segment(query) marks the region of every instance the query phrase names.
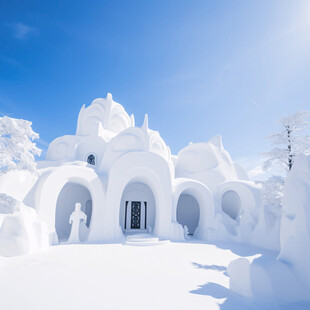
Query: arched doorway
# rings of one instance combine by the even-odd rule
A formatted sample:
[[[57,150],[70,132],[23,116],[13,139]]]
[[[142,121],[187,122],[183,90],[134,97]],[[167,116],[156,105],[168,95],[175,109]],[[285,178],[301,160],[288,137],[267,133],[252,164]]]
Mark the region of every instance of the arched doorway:
[[[211,234],[214,223],[214,217],[215,213],[214,204],[214,197],[210,190],[202,183],[196,180],[181,178],[177,178],[173,184],[173,207],[172,214],[171,239],[177,241],[183,241],[186,236],[184,229],[185,224],[188,229],[187,235],[191,236],[192,235],[196,238],[202,240],[208,240],[210,232]]]
[[[119,222],[124,234],[143,232],[152,232],[154,228],[155,224],[156,212],[155,199],[152,191],[149,186],[143,183],[138,182],[134,182],[127,185],[124,190],[122,195],[120,209],[119,218]]]
[[[222,211],[226,213],[228,215],[234,220],[237,220],[241,210],[241,201],[240,196],[235,192],[237,191],[229,190],[222,195],[221,204]]]
[[[200,209],[199,204],[195,198],[191,195],[182,193],[184,194],[181,194],[178,200],[177,207],[177,215],[176,213],[177,222],[180,224],[184,227],[185,225],[188,229],[188,232],[189,236],[193,236],[198,225],[200,216]]]
[[[85,240],[87,234],[86,227],[89,227],[91,219],[92,213],[92,200],[91,195],[87,188],[80,184],[72,182],[67,182],[63,187],[59,194],[56,204],[55,225],[56,232],[59,240],[63,242],[68,240],[71,230],[71,224],[69,224],[69,219],[71,215],[75,208],[75,204],[78,202],[81,203],[81,210],[87,215],[87,219],[86,226],[81,225],[80,232],[80,237],[81,241]]]

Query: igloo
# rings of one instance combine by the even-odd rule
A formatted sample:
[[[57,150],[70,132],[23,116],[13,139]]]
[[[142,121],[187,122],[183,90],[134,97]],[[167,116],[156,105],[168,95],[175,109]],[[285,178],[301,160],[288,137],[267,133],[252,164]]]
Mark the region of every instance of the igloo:
[[[77,203],[81,204],[81,212],[85,213],[87,219],[81,227],[81,242],[122,242],[126,236],[137,234],[148,234],[159,239],[172,240],[185,240],[187,236],[210,241],[217,239],[219,217],[223,217],[239,226],[242,215],[255,226],[257,218],[255,213],[261,202],[257,197],[257,190],[242,168],[231,160],[230,156],[223,146],[221,137],[217,136],[204,143],[191,143],[176,155],[172,155],[170,149],[157,131],[149,129],[147,114],[141,127],[136,127],[134,115],[129,116],[123,106],[113,100],[112,95],[108,94],[106,98],[95,99],[88,107],[83,106],[80,111],[75,135],[67,135],[57,138],[50,143],[45,160],[38,162],[39,177],[35,180],[27,181],[14,178],[14,184],[27,183],[23,195],[19,194],[17,198],[36,210],[38,219],[47,224],[51,244],[68,241],[72,225],[69,221]],[[14,196],[14,191],[5,189],[3,191]],[[230,224],[225,228],[230,233]],[[5,188],[0,179],[0,187]]]

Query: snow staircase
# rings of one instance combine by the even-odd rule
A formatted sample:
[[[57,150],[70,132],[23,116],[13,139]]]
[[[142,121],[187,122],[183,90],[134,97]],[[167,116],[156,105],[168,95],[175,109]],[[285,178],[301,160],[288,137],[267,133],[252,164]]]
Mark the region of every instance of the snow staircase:
[[[152,246],[165,244],[169,243],[169,240],[158,240],[160,239],[150,234],[134,234],[126,237],[124,244],[126,245],[139,246]]]

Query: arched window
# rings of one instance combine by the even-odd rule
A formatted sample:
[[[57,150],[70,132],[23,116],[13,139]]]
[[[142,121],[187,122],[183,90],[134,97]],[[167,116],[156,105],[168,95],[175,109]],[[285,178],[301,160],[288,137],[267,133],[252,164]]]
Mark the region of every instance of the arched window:
[[[87,163],[92,164],[90,165],[95,165],[95,156],[92,154],[90,154],[87,158]]]

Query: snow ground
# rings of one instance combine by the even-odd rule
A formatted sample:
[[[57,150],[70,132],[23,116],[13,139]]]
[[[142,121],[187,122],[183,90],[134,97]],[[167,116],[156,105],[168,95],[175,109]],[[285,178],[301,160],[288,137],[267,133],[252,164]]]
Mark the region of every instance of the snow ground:
[[[169,243],[164,245],[143,247],[117,244],[87,245],[89,244],[55,246],[46,251],[26,256],[11,258],[0,257],[0,310],[49,310],[72,309],[79,310],[90,309],[94,310],[99,309],[161,309],[205,309],[309,309],[307,304],[298,304],[282,306],[258,304],[231,293],[228,289],[229,285],[229,278],[225,273],[226,268],[231,261],[240,257],[248,257],[252,260],[262,254],[267,255],[277,254],[239,245],[229,245],[230,249],[224,244],[218,246],[194,242],[186,243]]]

